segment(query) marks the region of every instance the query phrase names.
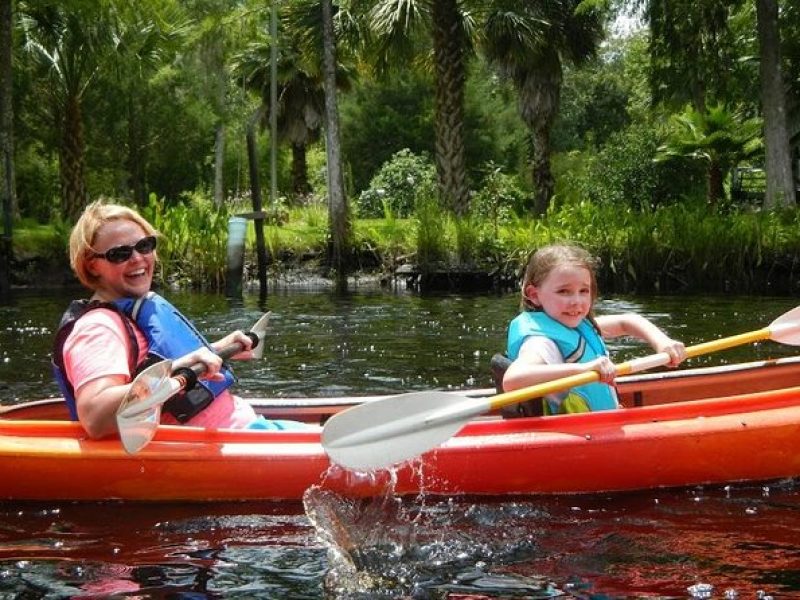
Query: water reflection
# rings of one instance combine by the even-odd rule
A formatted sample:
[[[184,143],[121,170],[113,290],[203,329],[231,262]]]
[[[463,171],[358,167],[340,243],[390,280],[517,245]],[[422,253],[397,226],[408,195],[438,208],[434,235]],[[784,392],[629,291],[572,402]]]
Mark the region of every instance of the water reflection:
[[[0,504],[0,598],[325,598],[349,600],[360,598],[441,599],[469,593],[482,598],[541,598],[561,594],[574,598],[687,598],[690,586],[713,585],[715,599],[733,589],[740,599],[755,599],[759,592],[779,598],[800,596],[798,537],[800,533],[800,496],[792,483],[779,485],[596,496],[486,499],[383,498],[358,501],[318,489],[308,492],[304,507],[296,503],[236,503],[205,505],[46,503]]]

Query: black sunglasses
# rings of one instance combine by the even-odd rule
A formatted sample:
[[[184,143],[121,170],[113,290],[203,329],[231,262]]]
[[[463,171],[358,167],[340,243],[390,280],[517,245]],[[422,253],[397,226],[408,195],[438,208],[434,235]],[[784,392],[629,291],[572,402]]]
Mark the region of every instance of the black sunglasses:
[[[130,259],[134,250],[141,255],[146,255],[151,253],[156,249],[157,239],[155,236],[146,236],[138,241],[133,245],[122,245],[113,247],[103,253],[94,253],[92,258],[102,258],[111,263],[118,264],[122,263]]]

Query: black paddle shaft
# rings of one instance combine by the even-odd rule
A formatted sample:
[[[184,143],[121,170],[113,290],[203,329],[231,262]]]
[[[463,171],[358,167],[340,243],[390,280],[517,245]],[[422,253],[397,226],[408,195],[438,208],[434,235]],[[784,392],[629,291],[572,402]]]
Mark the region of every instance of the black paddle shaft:
[[[196,384],[198,379],[206,370],[206,365],[202,362],[198,362],[189,367],[182,367],[175,370],[170,376],[181,381],[181,388],[184,390],[191,390]],[[220,350],[218,354],[223,360],[227,359],[243,350],[243,345],[237,341]],[[253,341],[251,348],[256,348],[259,343],[259,338],[257,334],[251,331],[245,334]]]

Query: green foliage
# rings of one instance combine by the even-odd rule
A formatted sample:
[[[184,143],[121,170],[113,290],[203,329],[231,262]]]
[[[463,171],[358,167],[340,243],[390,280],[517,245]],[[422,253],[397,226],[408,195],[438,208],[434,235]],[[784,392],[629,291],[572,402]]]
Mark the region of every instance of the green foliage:
[[[507,222],[515,215],[521,216],[529,212],[529,192],[524,190],[517,176],[504,173],[501,166],[491,162],[486,165],[486,175],[483,181],[483,187],[476,193],[471,202],[472,212],[481,218],[487,220],[497,226],[501,223]]]
[[[597,203],[646,209],[685,198],[701,196],[705,191],[702,166],[693,164],[689,159],[679,159],[666,163],[654,162],[658,146],[650,125],[636,124],[610,136],[608,142],[596,152],[573,153],[558,157],[554,165],[558,183],[556,193],[560,203],[587,200]]]
[[[416,265],[423,272],[432,270],[443,265],[447,257],[447,241],[443,224],[447,219],[445,211],[441,207],[433,187],[429,187],[422,193],[418,194],[415,207],[416,227]]]
[[[13,246],[14,254],[17,260],[26,260],[32,257],[39,257],[59,263],[63,261],[68,263],[68,242],[71,228],[59,218],[53,219],[49,225],[41,225],[37,220],[28,218],[21,220],[14,225]]]
[[[389,273],[413,254],[415,243],[415,231],[411,224],[409,219],[400,219],[391,214],[388,210],[383,219],[359,219],[354,224],[354,243],[360,254],[364,253],[374,257],[382,272]]]
[[[229,214],[227,207],[216,207],[208,196],[200,192],[185,195],[182,202],[169,206],[151,194],[148,205],[140,210],[142,214],[161,234],[158,252],[162,279],[172,284],[197,287],[210,286],[219,290],[224,280],[226,263],[227,230]]]
[[[601,259],[600,282],[603,293],[664,292],[800,293],[800,213],[730,209],[727,213],[709,212],[703,201],[671,203],[650,210],[586,201],[569,202],[540,219],[511,216],[499,225],[475,214],[458,221],[442,210],[432,187],[418,197],[414,219],[400,219],[390,213],[379,219],[364,219],[355,221],[355,242],[361,256],[372,257],[366,268],[389,272],[398,265],[412,260],[422,272],[445,269],[480,269],[500,272],[516,280],[532,249],[559,241],[579,243]],[[169,208],[152,196],[143,213],[163,234],[159,248],[162,281],[178,287],[204,286],[222,289],[229,210],[217,210],[204,194],[198,193]],[[326,208],[321,202],[289,209],[289,222],[264,226],[273,269],[288,268],[323,257],[328,239]],[[38,256],[63,265],[70,226],[64,223],[42,227],[29,219],[18,222],[15,228],[15,255],[26,260]],[[253,227],[249,228],[246,251],[248,264],[255,264]]]
[[[700,162],[706,167],[708,176],[707,191],[708,202],[713,205],[725,197],[723,181],[732,167],[738,164],[741,160],[761,154],[763,147],[761,135],[761,118],[744,118],[739,112],[731,110],[721,102],[712,106],[707,106],[704,111],[699,111],[688,105],[683,113],[672,116],[666,141],[658,150],[655,161],[669,161],[675,159],[689,159]]]
[[[583,69],[570,68],[565,70],[560,109],[552,133],[554,150],[559,151],[603,145],[612,134],[625,128],[631,121],[628,111],[628,104],[633,92],[631,88],[635,82],[625,78],[623,56],[616,54],[610,54],[602,59],[594,60]]]
[[[763,151],[763,143],[761,137],[762,120],[758,118],[745,118],[738,112],[730,109],[722,103],[707,107],[705,112],[701,112],[688,105],[681,114],[673,115],[665,144],[660,146],[656,155],[656,160],[667,160],[678,157],[698,160],[707,164],[712,163],[718,164],[722,170],[726,171],[743,159],[753,157]]]
[[[52,156],[47,156],[42,144],[35,142],[18,148],[16,168],[16,187],[20,213],[24,217],[31,217],[42,223],[48,222],[53,215],[58,213],[58,208],[60,203],[59,196],[58,165]]]
[[[433,100],[432,85],[429,79],[411,71],[402,75],[394,75],[384,81],[365,79],[356,84],[352,92],[341,97],[342,147],[352,170],[354,188],[357,192],[367,188],[371,179],[391,156],[400,149],[408,148],[416,154],[433,153]]]
[[[425,156],[416,155],[408,149],[403,149],[393,155],[389,161],[385,163],[371,181],[369,188],[360,194],[356,202],[358,214],[363,217],[379,217],[387,210],[401,218],[407,217],[413,212],[418,194],[432,185],[435,180],[435,170],[430,160]]]

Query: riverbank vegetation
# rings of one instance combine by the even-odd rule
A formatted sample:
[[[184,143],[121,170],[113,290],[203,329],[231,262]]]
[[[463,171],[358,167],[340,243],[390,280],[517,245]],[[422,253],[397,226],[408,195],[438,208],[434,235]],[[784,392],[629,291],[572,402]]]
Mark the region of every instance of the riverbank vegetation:
[[[354,220],[354,272],[378,277],[391,284],[400,265],[413,265],[414,273],[479,272],[491,274],[493,286],[516,285],[531,249],[544,244],[567,241],[582,244],[600,259],[599,279],[604,292],[678,293],[699,291],[745,294],[792,294],[800,292],[800,213],[791,210],[769,211],[730,208],[710,214],[704,202],[685,202],[644,210],[586,201],[568,203],[536,220],[518,216],[508,204],[494,204],[490,216],[483,214],[457,219],[434,203],[417,198],[418,209],[408,216],[396,216],[388,210],[383,217]],[[217,208],[207,199],[197,199],[166,211],[155,198],[142,211],[163,233],[159,248],[160,279],[171,286],[223,289],[226,272],[227,221],[231,213],[229,207]],[[264,226],[270,280],[323,276],[327,239],[327,208],[322,202],[286,209],[277,220]],[[20,227],[18,254],[61,265],[65,271],[67,227],[31,226]],[[254,225],[249,224],[245,254],[246,278],[257,285]],[[29,277],[37,277],[37,267],[28,266]],[[27,284],[53,284],[31,279]]]
[[[0,89],[4,231],[0,272],[20,284],[35,284],[55,264],[64,267],[66,235],[86,201],[104,197],[136,206],[164,233],[159,248],[163,281],[173,285],[224,289],[228,218],[250,212],[264,218],[249,223],[246,264],[251,278],[257,269],[255,225],[262,223],[269,275],[278,278],[298,268],[331,277],[369,271],[390,280],[399,273],[482,272],[501,285],[516,280],[529,251],[544,243],[567,240],[583,244],[601,259],[603,288],[612,291],[795,293],[800,237],[791,154],[800,155],[800,10],[789,0],[640,2],[636,0],[531,2],[384,1],[334,3],[338,67],[336,82],[341,139],[326,139],[319,1],[293,0],[277,4],[275,17],[263,2],[177,0],[19,2],[0,13],[0,49],[13,67]],[[340,145],[348,224],[329,206],[328,169],[331,145]],[[346,267],[331,260],[331,246],[346,244]],[[268,172],[270,194],[262,204],[260,182]],[[274,103],[270,51],[277,50]]]

